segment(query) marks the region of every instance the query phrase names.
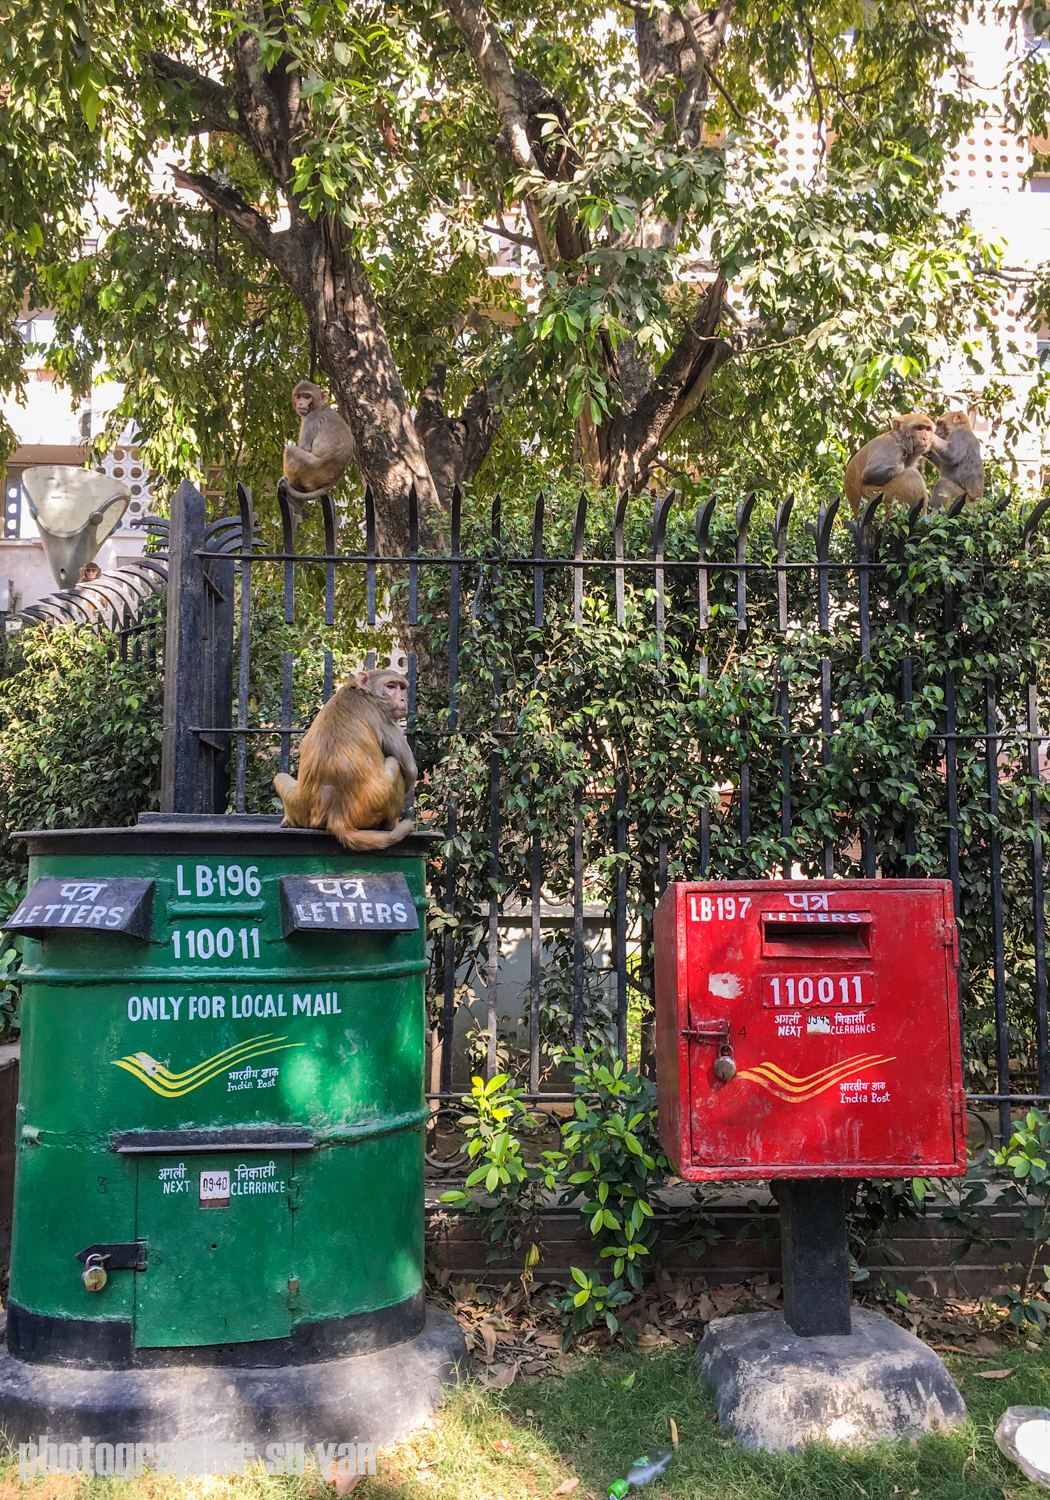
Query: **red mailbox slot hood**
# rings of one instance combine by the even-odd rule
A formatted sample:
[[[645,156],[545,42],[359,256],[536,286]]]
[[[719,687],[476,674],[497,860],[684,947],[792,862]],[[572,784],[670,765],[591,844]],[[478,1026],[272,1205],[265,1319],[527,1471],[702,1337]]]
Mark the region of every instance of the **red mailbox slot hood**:
[[[817,913],[776,910],[766,910],[761,913],[762,956],[769,958],[813,957],[850,958],[856,956],[871,957],[872,918],[870,911],[824,911]]]
[[[956,978],[957,946],[950,883],[928,880],[686,882],[667,888],[655,918],[658,1087],[662,1144],[686,1180],[786,1177],[961,1175],[966,1171],[965,1122]]]

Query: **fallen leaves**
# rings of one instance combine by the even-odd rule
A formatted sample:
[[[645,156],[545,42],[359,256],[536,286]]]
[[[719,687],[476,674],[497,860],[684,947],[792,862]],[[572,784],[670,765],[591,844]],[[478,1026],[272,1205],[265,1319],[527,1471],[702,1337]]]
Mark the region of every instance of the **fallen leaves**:
[[[1001,1342],[985,1335],[976,1338],[974,1345],[974,1351],[977,1355],[984,1356],[996,1355],[1002,1351],[1003,1346]]]
[[[973,1372],[977,1378],[990,1379],[1003,1379],[1013,1374],[1013,1368],[997,1370]]]
[[[344,1497],[353,1491],[363,1476],[358,1474],[338,1473],[334,1463],[327,1481],[328,1485],[334,1492],[337,1497]]]
[[[579,1485],[580,1481],[578,1477],[571,1477],[563,1482],[552,1491],[553,1496],[562,1496],[571,1494]]]
[[[508,1387],[512,1385],[517,1376],[519,1369],[519,1362],[508,1365],[498,1365],[491,1368],[484,1383],[490,1389],[499,1389]]]

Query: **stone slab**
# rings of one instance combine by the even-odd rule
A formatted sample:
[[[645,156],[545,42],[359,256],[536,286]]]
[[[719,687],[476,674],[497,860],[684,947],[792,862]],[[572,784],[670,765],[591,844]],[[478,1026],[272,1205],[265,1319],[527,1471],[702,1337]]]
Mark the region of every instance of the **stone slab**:
[[[718,1419],[749,1450],[791,1451],[817,1439],[846,1444],[866,1444],[885,1438],[894,1439],[947,1428],[965,1420],[967,1407],[943,1363],[928,1346],[881,1314],[853,1308],[851,1334],[799,1337],[787,1326],[782,1313],[770,1312],[732,1316],[710,1322],[696,1353],[702,1376],[715,1384]]]
[[[280,1368],[235,1368],[198,1365],[114,1370],[85,1370],[76,1367],[22,1363],[0,1347],[0,1428],[11,1443],[34,1441],[44,1432],[55,1443],[78,1443],[85,1435],[97,1442],[164,1443],[194,1441],[253,1444],[259,1455],[270,1442],[354,1442],[383,1444],[398,1440],[420,1425],[440,1403],[442,1390],[467,1372],[467,1350],[457,1320],[443,1310],[428,1306],[425,1328],[416,1338],[369,1354]]]

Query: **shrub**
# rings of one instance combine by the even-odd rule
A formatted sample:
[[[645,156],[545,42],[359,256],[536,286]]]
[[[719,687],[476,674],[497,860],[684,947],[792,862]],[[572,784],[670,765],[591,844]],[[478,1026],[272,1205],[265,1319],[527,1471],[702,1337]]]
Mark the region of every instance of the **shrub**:
[[[23,630],[9,644],[5,678],[0,683],[0,865],[4,878],[25,877],[25,844],[10,837],[18,829],[124,826],[134,823],[139,813],[159,805],[163,694],[161,673],[155,660],[121,660],[115,637],[73,625],[57,624]]]

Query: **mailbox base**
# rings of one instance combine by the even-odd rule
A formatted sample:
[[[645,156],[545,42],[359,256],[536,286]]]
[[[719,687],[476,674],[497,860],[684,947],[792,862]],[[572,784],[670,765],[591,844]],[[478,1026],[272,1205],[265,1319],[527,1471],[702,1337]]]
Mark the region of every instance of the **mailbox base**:
[[[261,1459],[269,1443],[335,1442],[390,1443],[420,1425],[440,1403],[442,1387],[454,1383],[467,1368],[465,1338],[453,1316],[428,1306],[424,1331],[413,1339],[368,1354],[292,1366],[257,1368],[186,1366],[113,1370],[22,1363],[0,1347],[0,1424],[11,1443],[35,1442],[46,1432],[49,1442],[79,1444],[85,1436],[97,1443],[249,1443]],[[1,1341],[6,1314],[0,1317]]]
[[[851,1315],[845,1180],[839,1179],[777,1180],[771,1185],[780,1209],[781,1249],[784,1295],[784,1318],[790,1330],[803,1337],[851,1334]]]
[[[741,1314],[710,1323],[697,1352],[702,1375],[716,1387],[715,1403],[721,1425],[735,1429],[737,1439],[747,1448],[774,1451],[796,1450],[808,1441],[821,1440],[861,1445],[885,1438],[895,1439],[955,1425],[966,1418],[966,1407],[944,1364],[928,1346],[881,1314],[854,1308],[851,1334],[801,1337],[794,1333],[780,1313]]]

